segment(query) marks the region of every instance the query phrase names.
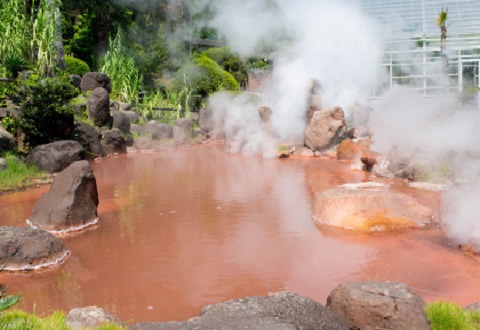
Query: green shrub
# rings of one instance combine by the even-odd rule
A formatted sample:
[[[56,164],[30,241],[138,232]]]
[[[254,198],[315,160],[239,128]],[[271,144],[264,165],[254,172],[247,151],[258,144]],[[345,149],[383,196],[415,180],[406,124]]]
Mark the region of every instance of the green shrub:
[[[180,91],[186,85],[191,87],[192,91],[192,95],[204,98],[217,91],[226,90],[230,90],[234,91],[239,90],[239,84],[232,75],[224,70],[213,60],[203,55],[201,55],[194,60],[193,63],[182,68],[177,72],[175,80],[175,89]],[[201,99],[197,98],[193,107],[198,107],[199,103]]]
[[[23,114],[17,122],[17,127],[23,130],[25,136],[24,143],[31,147],[63,139],[68,138],[73,128],[74,116],[72,107],[67,102],[79,93],[77,89],[71,85],[70,80],[65,76],[61,76],[53,78],[45,78],[41,79],[37,76],[33,75],[21,83],[18,92],[23,110]]]
[[[462,309],[460,305],[452,302],[436,302],[426,306],[425,313],[430,323],[430,329],[435,330],[475,330],[480,328],[480,313],[475,311],[466,311]]]
[[[240,83],[246,82],[247,78],[247,68],[243,61],[231,51],[230,47],[226,46],[222,47],[211,48],[204,52],[203,54],[216,62],[226,71],[232,74],[236,81]]]
[[[71,74],[76,74],[82,76],[86,73],[90,72],[90,68],[86,62],[82,60],[73,57],[67,56],[65,56],[66,67],[66,71]]]

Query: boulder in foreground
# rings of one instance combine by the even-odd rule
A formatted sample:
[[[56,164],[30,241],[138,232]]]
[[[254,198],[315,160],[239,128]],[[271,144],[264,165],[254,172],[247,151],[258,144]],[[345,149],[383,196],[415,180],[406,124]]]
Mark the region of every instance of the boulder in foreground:
[[[62,262],[70,253],[62,240],[45,231],[31,228],[25,228],[4,226],[0,228],[0,271],[21,271],[39,269],[56,265]]]
[[[96,223],[98,219],[97,212],[97,207],[99,203],[96,182],[94,175],[87,161],[78,161],[73,163],[66,169],[57,175],[49,191],[42,196],[34,208],[28,222],[33,227],[55,232],[66,232],[83,228]]]
[[[320,304],[308,298],[300,296],[294,293],[282,292],[266,297],[253,296],[229,301],[204,307],[200,315],[185,322],[151,323],[140,323],[135,325],[130,329],[137,330],[154,330],[167,329],[171,330],[190,329],[211,329],[234,330],[240,329],[271,330],[291,330],[302,329],[333,330],[348,329],[339,319],[339,318]]]
[[[122,321],[117,317],[109,313],[103,309],[99,307],[95,306],[87,306],[89,307],[77,308],[71,310],[66,317],[65,322],[69,330],[81,330],[100,327],[100,326],[108,324],[112,324],[121,325]]]
[[[52,173],[60,172],[70,165],[74,161],[84,160],[86,156],[85,151],[79,142],[70,140],[65,140],[61,141],[57,141],[52,143],[36,146],[27,157],[27,162],[35,165],[38,169]]]
[[[375,329],[408,330],[412,329],[423,330],[429,330],[429,325],[424,313],[425,300],[405,284],[399,283],[377,282],[361,282],[357,283],[345,283],[341,284],[331,292],[327,300],[327,307],[332,311],[351,329],[373,330]]]

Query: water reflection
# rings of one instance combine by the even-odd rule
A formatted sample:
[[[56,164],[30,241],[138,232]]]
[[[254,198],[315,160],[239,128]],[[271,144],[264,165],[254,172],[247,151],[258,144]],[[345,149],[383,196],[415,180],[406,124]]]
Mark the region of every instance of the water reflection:
[[[220,149],[202,146],[175,152],[129,155],[106,159],[93,164],[100,197],[99,213],[100,221],[98,227],[84,234],[66,238],[66,244],[73,254],[62,267],[45,273],[16,275],[0,274],[0,283],[8,283],[10,292],[24,294],[22,307],[40,312],[95,304],[108,309],[126,320],[145,321],[183,320],[196,315],[204,305],[248,295],[262,295],[281,290],[291,290],[324,302],[329,292],[340,282],[373,278],[405,281],[425,293],[436,291],[454,297],[458,287],[441,287],[437,282],[449,282],[446,267],[439,267],[431,260],[420,266],[422,251],[436,251],[435,239],[406,234],[381,237],[353,234],[329,228],[317,228],[311,220],[313,192],[343,183],[364,181],[369,178],[362,172],[350,171],[347,164],[321,160],[270,160],[226,154]],[[0,212],[9,216],[1,218],[0,224],[22,225],[44,189],[0,197]],[[459,270],[467,264],[460,256],[451,253],[446,256]],[[472,281],[480,267],[468,266],[472,274],[464,273],[464,280]],[[480,293],[480,288],[473,286],[473,293]],[[430,254],[437,259],[444,253]]]

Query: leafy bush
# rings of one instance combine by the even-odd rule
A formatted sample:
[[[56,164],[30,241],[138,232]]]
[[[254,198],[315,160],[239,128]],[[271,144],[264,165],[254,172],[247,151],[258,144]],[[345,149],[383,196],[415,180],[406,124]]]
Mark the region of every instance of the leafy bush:
[[[71,74],[76,74],[82,76],[86,73],[90,72],[90,68],[86,62],[82,60],[73,57],[67,56],[65,56],[66,67],[66,71]]]
[[[480,325],[480,313],[475,311],[466,311],[462,309],[460,305],[452,302],[437,302],[428,305],[425,309],[426,316],[430,322],[430,329],[435,330],[450,330],[454,329],[459,330],[472,330],[479,329]]]
[[[221,68],[216,62],[204,55],[199,55],[193,62],[193,63],[182,68],[177,72],[175,82],[175,89],[179,91],[186,85],[192,88],[192,95],[204,98],[217,91],[226,90],[239,90],[239,84],[232,75]],[[199,103],[199,98],[194,103],[194,107],[198,107]]]
[[[3,65],[6,70],[8,76],[11,77],[16,78],[19,72],[24,70],[29,67],[27,66],[29,65],[28,61],[19,54],[17,53],[10,53],[5,56],[3,63]]]
[[[67,102],[78,94],[78,90],[72,86],[69,80],[66,76],[61,76],[54,78],[45,78],[41,79],[33,74],[30,78],[21,83],[18,92],[23,110],[23,114],[17,122],[17,127],[21,128],[25,135],[25,141],[30,147],[51,142],[57,140],[68,138],[70,132],[73,128],[74,116],[72,107]]]
[[[228,46],[223,47],[211,48],[203,53],[203,54],[216,62],[226,71],[232,74],[233,77],[240,83],[246,82],[247,78],[247,68],[240,58],[234,54]]]

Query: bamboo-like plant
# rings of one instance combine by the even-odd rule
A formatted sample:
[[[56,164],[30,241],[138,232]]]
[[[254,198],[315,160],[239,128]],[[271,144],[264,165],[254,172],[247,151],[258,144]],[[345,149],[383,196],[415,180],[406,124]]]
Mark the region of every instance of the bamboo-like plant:
[[[143,78],[139,71],[133,55],[129,48],[127,46],[124,33],[120,28],[114,38],[109,40],[109,49],[103,59],[104,66],[100,70],[109,75],[112,82],[112,96],[122,101],[137,104],[139,100],[139,96],[138,95],[141,89]]]
[[[37,54],[36,61],[39,74],[46,76],[52,73],[55,66],[55,56],[56,52],[55,45],[55,38],[58,33],[56,24],[58,12],[56,10],[56,6],[58,6],[58,0],[55,0],[55,6],[49,5],[48,0],[40,0],[36,18],[33,24],[33,34],[31,43],[33,52]]]
[[[9,1],[0,1],[0,34],[3,38],[0,38],[0,61],[4,61],[9,56],[14,56],[14,54],[25,59],[29,59],[30,53],[31,27],[31,23],[26,11],[26,0],[9,0]]]

